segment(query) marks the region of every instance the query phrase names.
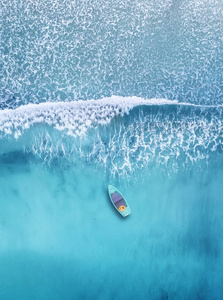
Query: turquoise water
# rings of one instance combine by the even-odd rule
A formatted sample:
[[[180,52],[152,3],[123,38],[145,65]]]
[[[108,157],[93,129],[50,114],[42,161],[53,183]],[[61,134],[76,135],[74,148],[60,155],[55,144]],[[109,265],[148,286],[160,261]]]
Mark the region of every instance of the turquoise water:
[[[95,171],[93,165],[84,168],[77,163],[67,167],[51,167],[43,166],[32,157],[27,157],[18,152],[11,156],[5,157],[0,179],[1,187],[1,272],[0,295],[2,299],[111,299],[115,298],[122,299],[131,298],[148,299],[221,299],[222,283],[223,251],[222,234],[223,230],[222,215],[223,204],[221,195],[223,191],[222,183],[223,175],[222,166],[211,164],[207,171],[197,174],[182,171],[170,178],[159,172],[144,177],[141,183],[135,183],[134,174],[128,182],[118,179],[109,180],[107,175],[101,170]],[[107,194],[106,188],[108,181],[121,187],[131,206],[132,215],[125,219],[118,215],[110,203]]]
[[[205,1],[99,1],[57,1],[1,0],[0,5],[1,17],[0,64],[1,70],[0,97],[0,299],[50,299],[222,299],[223,281],[223,159],[222,20],[222,5],[219,0]],[[107,191],[108,183],[116,186],[125,196],[133,213],[124,219],[120,216],[110,202]]]

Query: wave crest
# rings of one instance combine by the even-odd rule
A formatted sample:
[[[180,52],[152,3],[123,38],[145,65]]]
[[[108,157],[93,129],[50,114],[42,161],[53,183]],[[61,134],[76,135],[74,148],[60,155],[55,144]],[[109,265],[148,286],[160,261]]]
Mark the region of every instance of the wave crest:
[[[0,112],[0,133],[2,137],[13,136],[17,138],[23,133],[27,132],[18,144],[22,144],[21,149],[34,154],[43,161],[51,165],[58,164],[66,165],[64,159],[70,164],[76,161],[105,167],[111,174],[128,175],[137,170],[153,170],[160,166],[169,172],[177,171],[180,167],[190,168],[199,162],[203,165],[207,165],[210,160],[218,158],[222,159],[223,151],[223,121],[222,117],[223,111],[222,106],[202,106],[161,99],[144,99],[136,97],[114,97],[99,100],[79,101],[70,103],[58,103],[30,104],[14,110],[5,110]],[[30,127],[34,129],[28,131]]]
[[[38,104],[29,104],[18,108],[14,110],[8,109],[0,111],[0,132],[1,136],[12,134],[17,138],[27,129],[36,124],[46,124],[54,127],[59,130],[63,130],[66,134],[74,136],[80,136],[85,134],[87,130],[98,125],[104,125],[109,124],[112,119],[117,116],[122,116],[133,108],[140,105],[162,105],[177,104],[178,102],[173,100],[159,99],[145,99],[137,97],[127,97],[111,96],[113,97],[94,100],[66,102],[50,102]]]

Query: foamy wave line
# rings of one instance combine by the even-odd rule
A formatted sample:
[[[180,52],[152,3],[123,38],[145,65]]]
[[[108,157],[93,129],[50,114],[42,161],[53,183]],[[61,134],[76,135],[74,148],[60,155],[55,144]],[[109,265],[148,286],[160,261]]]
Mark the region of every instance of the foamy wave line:
[[[2,136],[13,134],[16,138],[22,134],[26,130],[35,124],[41,123],[53,126],[59,130],[64,130],[68,135],[79,136],[85,134],[88,129],[98,125],[106,125],[116,116],[122,116],[127,113],[136,106],[145,105],[171,105],[178,104],[178,100],[156,99],[147,99],[136,97],[128,97],[112,96],[112,97],[94,100],[67,102],[49,102],[38,104],[31,104],[25,105],[13,110],[12,109],[8,109],[0,111],[0,132]]]

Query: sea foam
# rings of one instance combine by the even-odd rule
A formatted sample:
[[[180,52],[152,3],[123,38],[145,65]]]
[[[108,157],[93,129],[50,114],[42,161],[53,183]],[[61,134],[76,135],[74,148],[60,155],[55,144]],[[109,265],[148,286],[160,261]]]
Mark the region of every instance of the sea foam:
[[[127,97],[111,96],[113,97],[96,100],[34,104],[29,104],[13,110],[6,110],[0,111],[0,136],[3,138],[24,136],[20,143],[23,150],[33,153],[43,161],[49,164],[60,161],[64,166],[64,157],[69,163],[80,160],[85,164],[87,163],[101,165],[107,169],[113,174],[125,175],[139,169],[154,169],[159,165],[170,171],[177,171],[179,167],[189,168],[198,161],[207,163],[214,152],[216,157],[222,157],[223,143],[223,135],[222,106],[204,106],[163,99],[146,99],[135,97]]]
[[[0,111],[0,130],[1,136],[12,134],[17,138],[19,136],[26,130],[32,126],[39,123],[50,125],[56,128],[56,129],[65,131],[69,135],[76,136],[80,136],[86,133],[87,130],[98,125],[104,125],[109,124],[112,119],[117,116],[122,116],[127,113],[136,106],[145,105],[169,105],[178,104],[177,100],[157,99],[145,99],[137,97],[129,97],[111,96],[113,97],[96,100],[65,102],[49,102],[38,104],[31,104],[25,105],[13,110],[11,109],[7,109]]]

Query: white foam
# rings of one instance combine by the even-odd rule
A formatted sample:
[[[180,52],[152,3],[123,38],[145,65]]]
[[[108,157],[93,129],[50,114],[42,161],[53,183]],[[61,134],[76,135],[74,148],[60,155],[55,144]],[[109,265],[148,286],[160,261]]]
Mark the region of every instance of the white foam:
[[[77,160],[89,163],[96,162],[108,169],[111,174],[130,174],[138,169],[145,169],[148,165],[150,170],[157,167],[157,163],[175,172],[181,166],[189,166],[199,161],[207,162],[214,151],[220,156],[223,143],[223,125],[220,110],[209,110],[203,106],[162,99],[146,99],[135,97],[121,97],[113,96],[113,97],[96,100],[34,104],[23,106],[13,110],[0,111],[0,136],[13,135],[17,137],[32,126],[39,123],[49,125],[59,130],[50,130],[46,127],[35,128],[24,146],[27,151],[31,151],[45,162],[50,164],[56,158],[65,158],[70,162]],[[176,109],[176,116],[163,114],[163,110],[158,110],[154,116],[139,113],[129,122],[113,122],[108,131],[103,125],[99,130],[93,130],[86,138],[74,139],[68,136],[83,136],[87,130],[100,124],[108,124],[115,117],[122,116],[133,108],[142,105],[176,105],[180,107]],[[202,107],[198,111],[192,109],[189,115],[184,113],[182,106]],[[216,108],[219,106],[207,106]],[[217,111],[220,115],[216,115]]]
[[[0,111],[0,131],[3,136],[10,134],[13,134],[16,138],[32,126],[39,123],[50,125],[59,130],[64,130],[68,135],[79,136],[85,134],[88,129],[101,124],[106,125],[116,116],[122,116],[127,113],[136,106],[145,105],[170,105],[177,104],[178,100],[156,99],[145,99],[137,97],[128,97],[112,96],[112,97],[95,100],[64,102],[49,102],[38,104],[31,104],[25,105],[13,110],[11,109],[7,109]]]

